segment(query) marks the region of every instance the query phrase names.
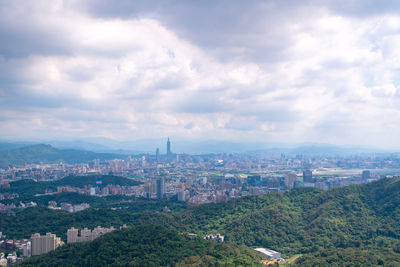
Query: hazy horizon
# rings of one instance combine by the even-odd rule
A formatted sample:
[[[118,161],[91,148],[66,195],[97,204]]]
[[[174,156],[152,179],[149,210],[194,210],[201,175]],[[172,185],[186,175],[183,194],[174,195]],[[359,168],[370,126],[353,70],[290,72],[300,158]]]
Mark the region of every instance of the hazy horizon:
[[[400,149],[400,85],[399,74],[400,51],[400,2],[386,1],[254,1],[113,1],[109,0],[93,1],[59,0],[60,1],[0,1],[0,100],[1,140],[29,140],[69,141],[102,138],[124,142],[139,140],[162,140],[169,136],[176,140],[184,140],[266,144],[294,144],[313,143],[393,149]]]
[[[300,143],[271,143],[265,142],[237,141],[233,141],[206,139],[202,140],[176,139],[171,139],[172,151],[176,153],[200,154],[215,153],[249,153],[286,154],[313,154],[340,155],[381,153],[398,153],[400,150],[395,148],[388,149],[370,146],[348,145],[337,145],[326,143],[315,143],[310,142]],[[4,140],[0,139],[0,144],[32,145],[43,144],[47,144],[60,149],[80,149],[97,152],[117,152],[127,154],[154,153],[158,147],[161,153],[166,153],[166,144],[167,138],[157,139],[150,139],[128,140],[124,141],[102,138],[91,138],[93,139],[59,140]]]

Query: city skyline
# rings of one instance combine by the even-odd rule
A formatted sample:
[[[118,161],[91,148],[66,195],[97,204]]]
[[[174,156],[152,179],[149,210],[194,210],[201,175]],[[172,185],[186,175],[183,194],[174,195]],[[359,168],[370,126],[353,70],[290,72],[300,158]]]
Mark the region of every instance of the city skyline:
[[[45,141],[50,140],[87,140],[98,138],[126,141],[172,137],[176,140],[211,140],[250,143],[325,143],[337,145],[355,145],[385,148],[400,148],[400,142],[397,137],[400,133],[400,94],[398,81],[400,4],[390,1],[269,1],[228,1],[195,3],[183,1],[138,1],[64,1],[0,2],[0,119],[2,123],[1,140]]]

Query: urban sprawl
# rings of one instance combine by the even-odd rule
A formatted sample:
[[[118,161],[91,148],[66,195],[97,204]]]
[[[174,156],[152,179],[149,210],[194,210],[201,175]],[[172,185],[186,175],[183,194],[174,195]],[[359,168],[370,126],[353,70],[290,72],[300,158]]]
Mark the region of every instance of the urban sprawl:
[[[400,154],[380,154],[376,155],[366,154],[347,156],[320,155],[250,154],[218,154],[200,155],[176,154],[171,151],[171,141],[167,141],[167,154],[160,154],[158,147],[155,153],[130,156],[125,159],[116,159],[104,161],[96,160],[89,163],[66,164],[62,162],[51,164],[28,164],[24,166],[15,166],[0,170],[0,187],[5,188],[10,187],[10,182],[22,179],[33,179],[39,181],[53,181],[69,176],[99,175],[95,184],[87,185],[82,188],[70,186],[59,186],[56,191],[47,189],[39,195],[47,195],[70,192],[100,197],[112,195],[121,195],[159,199],[176,197],[178,201],[184,201],[192,205],[223,201],[244,196],[265,194],[273,192],[282,193],[297,187],[312,187],[324,190],[335,187],[366,183],[390,176],[399,176],[400,162]],[[23,250],[21,258],[48,252],[64,243],[51,232],[43,236],[33,233],[30,240],[9,240],[2,236],[0,248],[13,251],[19,248]],[[92,231],[88,229],[82,229],[79,237],[77,228],[68,229],[68,243],[91,240],[115,229],[98,227]],[[138,186],[102,185],[101,175],[109,174],[133,179],[142,182]],[[91,207],[86,203],[75,205],[50,201],[48,208],[76,212]],[[0,204],[0,213],[4,215],[15,215],[12,210],[18,207],[13,204]],[[19,260],[15,254],[9,254],[8,259],[0,254],[0,265]],[[18,194],[0,193],[0,199],[18,199]],[[21,203],[18,208],[25,208],[35,206],[35,202]]]

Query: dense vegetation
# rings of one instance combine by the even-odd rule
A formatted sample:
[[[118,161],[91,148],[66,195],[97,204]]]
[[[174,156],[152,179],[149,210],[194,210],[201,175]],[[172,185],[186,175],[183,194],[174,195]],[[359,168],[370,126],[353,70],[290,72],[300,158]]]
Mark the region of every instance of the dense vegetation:
[[[170,213],[162,211],[163,207],[168,206],[172,211],[183,209],[186,205],[180,202],[163,200],[165,201],[141,199],[137,199],[134,201],[130,202],[128,207],[119,209],[113,209],[105,208],[95,209],[91,208],[77,213],[69,213],[65,211],[56,210],[52,210],[42,207],[29,208],[22,210],[18,210],[16,216],[4,216],[0,217],[0,228],[7,237],[12,238],[29,238],[32,234],[37,232],[43,234],[50,232],[54,233],[59,236],[66,241],[66,232],[70,227],[81,228],[87,227],[92,228],[99,226],[108,227],[113,226],[118,227],[124,224],[131,225],[138,225],[150,223],[158,223],[166,226],[171,225],[177,225]]]
[[[396,267],[400,265],[399,254],[390,249],[382,248],[369,249],[351,248],[339,248],[337,249],[322,249],[312,253],[302,256],[295,262],[294,266],[304,267],[325,266],[337,267],[348,266],[358,266],[362,267],[369,266],[377,266]]]
[[[23,211],[12,220],[0,224],[0,228],[6,233],[10,229],[22,229],[27,222],[31,229],[40,227],[43,231],[52,231],[57,232],[61,225],[82,226],[109,225],[120,225],[124,223],[131,225],[155,224],[172,227],[182,232],[194,232],[201,235],[219,232],[224,235],[227,241],[242,245],[272,248],[282,252],[285,257],[297,254],[304,254],[296,261],[305,266],[345,266],[344,261],[349,266],[375,266],[381,264],[389,266],[400,265],[400,179],[383,179],[377,182],[365,185],[344,187],[323,191],[307,188],[296,189],[284,194],[272,194],[240,198],[223,203],[216,203],[190,207],[170,213],[156,212],[149,210],[140,212],[128,209],[114,210],[101,209],[85,211],[60,217],[57,212],[40,212],[35,209]]]
[[[195,227],[197,231],[218,231],[226,235],[229,240],[251,246],[262,246],[274,248],[289,254],[313,252],[325,248],[371,247],[369,246],[393,247],[399,244],[400,234],[400,179],[385,179],[374,183],[361,186],[352,186],[341,188],[336,188],[325,192],[305,188],[292,191],[286,194],[272,194],[261,196],[253,196],[230,201],[225,203],[209,204],[191,208],[175,215],[180,224],[187,229]]]
[[[91,242],[69,244],[47,254],[31,258],[22,262],[21,266],[165,266],[169,265],[178,266],[259,266],[260,255],[245,246],[238,246],[227,243],[218,243],[210,241],[206,241],[200,238],[190,238],[174,230],[154,225],[148,225],[125,229],[107,234]]]
[[[61,162],[74,163],[87,162],[96,159],[105,160],[119,158],[124,156],[116,154],[101,153],[97,153],[89,151],[84,150],[66,149],[58,149],[46,144],[39,144],[37,145],[33,145],[14,148],[6,150],[0,150],[0,167],[7,167],[11,165],[21,165],[29,163],[41,163],[39,162],[48,163]]]

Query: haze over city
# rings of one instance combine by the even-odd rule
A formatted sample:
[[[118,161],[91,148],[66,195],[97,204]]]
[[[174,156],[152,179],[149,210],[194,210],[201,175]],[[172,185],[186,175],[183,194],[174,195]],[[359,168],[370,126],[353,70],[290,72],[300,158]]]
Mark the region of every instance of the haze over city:
[[[0,139],[9,141],[90,140],[101,138],[123,141],[147,139],[164,141],[169,136],[175,140],[214,140],[236,142],[300,144],[305,142],[368,146],[394,149],[399,147],[400,124],[399,85],[400,3],[393,1],[292,1],[189,1],[71,1],[0,1],[0,114],[1,126]]]
[[[235,266],[328,267],[335,266],[392,267],[400,265],[400,1],[390,0],[213,0],[192,1],[184,0],[0,0],[0,266],[14,267],[131,266],[152,267]]]

